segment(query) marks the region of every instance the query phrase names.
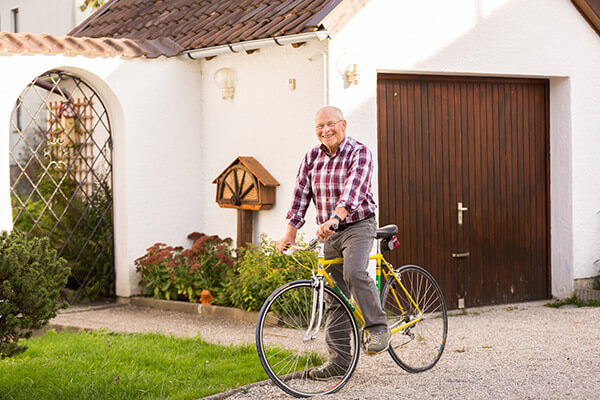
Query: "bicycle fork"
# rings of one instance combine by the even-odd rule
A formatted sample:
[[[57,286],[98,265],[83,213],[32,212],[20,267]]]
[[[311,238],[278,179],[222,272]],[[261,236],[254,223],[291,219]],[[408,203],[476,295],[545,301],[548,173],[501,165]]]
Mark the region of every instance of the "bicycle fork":
[[[303,342],[307,342],[315,339],[320,329],[322,319],[324,304],[324,281],[323,276],[319,275],[314,277],[312,283],[313,291],[312,300],[312,306],[311,317],[310,321],[309,326],[303,338]],[[314,326],[315,318],[317,318],[316,326]]]

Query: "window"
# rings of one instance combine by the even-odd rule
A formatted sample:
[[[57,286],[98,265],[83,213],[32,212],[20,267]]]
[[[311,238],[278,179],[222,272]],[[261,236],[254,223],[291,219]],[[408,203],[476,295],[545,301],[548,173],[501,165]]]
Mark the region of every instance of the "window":
[[[11,10],[12,27],[12,31],[15,33],[17,33],[19,31],[18,20],[19,9],[17,8],[15,8]]]

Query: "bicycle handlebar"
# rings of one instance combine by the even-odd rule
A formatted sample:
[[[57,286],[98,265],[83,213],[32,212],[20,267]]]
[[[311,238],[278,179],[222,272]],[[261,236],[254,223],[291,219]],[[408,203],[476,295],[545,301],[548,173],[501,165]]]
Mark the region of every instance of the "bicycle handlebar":
[[[305,251],[314,249],[319,242],[321,242],[321,240],[317,238],[313,238],[309,243],[309,244],[303,247],[294,245],[287,245],[285,249],[281,252],[285,255],[289,256],[293,254],[297,251]]]
[[[321,239],[317,238],[313,238],[308,244],[307,246],[303,247],[292,245],[287,245],[287,247],[281,252],[284,254],[289,256],[293,254],[294,252],[299,251],[305,251],[315,249],[316,245],[323,242]],[[333,232],[337,232],[339,228],[338,224],[334,224],[329,228]]]

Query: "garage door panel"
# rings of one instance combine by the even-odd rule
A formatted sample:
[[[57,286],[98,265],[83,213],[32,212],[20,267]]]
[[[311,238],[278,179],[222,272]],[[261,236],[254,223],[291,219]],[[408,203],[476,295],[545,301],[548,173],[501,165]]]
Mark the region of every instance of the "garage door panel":
[[[464,297],[466,306],[502,303],[548,297],[549,254],[548,241],[548,105],[547,80],[495,79],[390,75],[384,74],[378,79],[379,139],[379,159],[380,177],[381,218],[386,222],[400,225],[400,250],[389,255],[395,265],[414,263],[426,266],[440,282],[450,306],[456,306],[458,298]],[[467,207],[462,225],[458,224],[458,201]],[[451,254],[469,252],[469,257],[456,259]]]

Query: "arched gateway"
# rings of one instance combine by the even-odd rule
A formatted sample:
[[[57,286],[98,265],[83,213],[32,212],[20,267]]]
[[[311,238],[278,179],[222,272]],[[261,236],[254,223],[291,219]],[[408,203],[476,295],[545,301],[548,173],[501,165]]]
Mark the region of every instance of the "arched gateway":
[[[13,221],[13,229],[28,237],[47,236],[60,257],[68,260],[72,273],[66,291],[69,302],[92,301],[101,297],[114,295],[115,283],[113,232],[112,153],[111,127],[107,111],[101,99],[94,89],[82,79],[72,74],[60,71],[50,71],[32,80],[17,99],[10,120],[10,144],[9,148],[10,186]]]

